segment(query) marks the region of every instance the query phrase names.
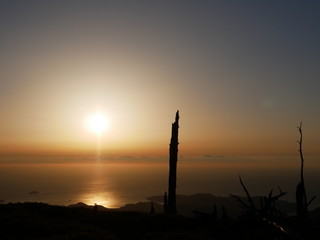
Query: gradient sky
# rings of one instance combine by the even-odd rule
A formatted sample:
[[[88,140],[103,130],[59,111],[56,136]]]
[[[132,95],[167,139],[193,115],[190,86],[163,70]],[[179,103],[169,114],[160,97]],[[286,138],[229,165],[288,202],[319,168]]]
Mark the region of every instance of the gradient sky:
[[[101,152],[106,155],[123,155],[158,156],[167,155],[171,129],[176,110],[180,109],[180,154],[185,156],[222,155],[297,155],[297,127],[302,120],[305,140],[304,151],[309,156],[320,156],[320,79],[320,3],[316,1],[237,1],[150,1],[46,0],[32,1],[0,0],[0,150],[1,154],[30,153],[84,153],[95,152],[97,137],[84,128],[84,119],[98,111],[105,113],[109,120],[109,128],[101,137]]]

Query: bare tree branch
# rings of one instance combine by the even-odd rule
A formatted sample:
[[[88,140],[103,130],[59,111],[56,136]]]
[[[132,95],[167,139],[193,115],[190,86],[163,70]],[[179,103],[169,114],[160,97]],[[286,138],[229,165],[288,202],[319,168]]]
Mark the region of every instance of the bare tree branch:
[[[252,208],[255,208],[255,205],[249,193],[249,192],[246,187],[242,181],[241,177],[239,174],[239,179],[244,191],[245,191],[246,194],[249,202]]]

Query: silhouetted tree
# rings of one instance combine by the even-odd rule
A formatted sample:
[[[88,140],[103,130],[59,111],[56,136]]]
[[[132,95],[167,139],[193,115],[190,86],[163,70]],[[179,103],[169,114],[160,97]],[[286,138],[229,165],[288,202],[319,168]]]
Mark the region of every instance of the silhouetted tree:
[[[218,218],[218,216],[216,202],[214,202],[214,206],[212,214],[212,218],[215,220],[219,219]]]
[[[272,217],[276,215],[281,215],[281,214],[275,207],[275,202],[281,197],[287,193],[281,191],[280,186],[279,189],[280,193],[276,196],[272,196],[273,194],[273,189],[269,192],[268,196],[261,197],[260,206],[261,204],[260,209],[256,207],[256,206],[248,190],[244,184],[241,178],[241,176],[239,176],[239,180],[245,193],[246,193],[248,203],[245,202],[238,196],[230,194],[230,196],[236,199],[242,206],[245,211],[245,216],[256,218],[256,217],[261,218]]]
[[[98,205],[95,203],[93,208],[93,212],[96,213],[98,212]]]
[[[154,205],[152,200],[151,203],[150,210],[150,214],[152,214],[152,216],[155,212],[155,210]]]
[[[229,220],[229,217],[226,210],[225,206],[222,206],[222,214],[221,219],[222,221],[226,221]]]
[[[303,219],[307,216],[308,211],[308,207],[310,204],[315,198],[315,196],[313,196],[311,200],[308,203],[307,196],[305,187],[304,176],[304,160],[302,148],[303,135],[302,134],[302,122],[299,123],[301,124],[297,127],[299,132],[300,137],[298,141],[299,145],[299,152],[301,164],[300,171],[300,181],[297,186],[296,189],[296,196],[297,214],[298,218]]]
[[[164,212],[165,214],[168,213],[168,205],[167,192],[165,192],[164,197]]]
[[[169,161],[169,176],[168,197],[168,209],[167,209],[169,214],[176,214],[177,210],[176,209],[176,173],[177,169],[178,151],[178,138],[179,118],[179,111],[176,111],[175,121],[172,125],[172,129],[170,145],[169,152],[170,156]]]

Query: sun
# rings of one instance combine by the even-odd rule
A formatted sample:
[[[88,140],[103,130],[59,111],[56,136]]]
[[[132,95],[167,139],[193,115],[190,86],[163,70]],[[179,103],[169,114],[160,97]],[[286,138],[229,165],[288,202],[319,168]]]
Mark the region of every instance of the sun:
[[[98,112],[88,117],[86,121],[86,125],[87,129],[91,131],[92,132],[96,133],[98,135],[102,134],[107,128],[108,126],[108,122],[106,117],[105,114],[101,113],[102,112]]]

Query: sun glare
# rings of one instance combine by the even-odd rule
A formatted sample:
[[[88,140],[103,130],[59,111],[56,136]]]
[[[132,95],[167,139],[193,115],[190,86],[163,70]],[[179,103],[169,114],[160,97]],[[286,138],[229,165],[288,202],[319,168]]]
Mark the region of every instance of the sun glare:
[[[87,118],[86,125],[88,129],[92,132],[97,133],[95,134],[100,134],[104,132],[107,129],[108,125],[107,119],[104,114],[103,114],[99,112]]]
[[[110,193],[104,192],[97,192],[95,193],[87,193],[80,197],[79,201],[81,201],[89,205],[93,205],[95,204],[104,206],[109,208],[118,207],[118,206],[113,197]]]

